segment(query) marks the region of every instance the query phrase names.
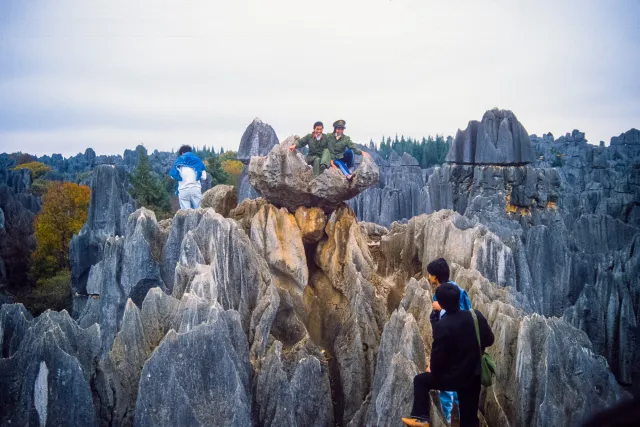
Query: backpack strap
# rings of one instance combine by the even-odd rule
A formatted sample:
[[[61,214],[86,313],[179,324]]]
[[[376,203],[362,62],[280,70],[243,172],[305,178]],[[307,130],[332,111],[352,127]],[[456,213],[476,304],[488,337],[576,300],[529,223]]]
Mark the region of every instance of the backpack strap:
[[[470,309],[472,310],[469,310],[472,316],[474,323],[477,341],[478,343],[480,354],[482,357],[482,350],[480,336],[479,331],[479,327],[477,317],[474,309]]]

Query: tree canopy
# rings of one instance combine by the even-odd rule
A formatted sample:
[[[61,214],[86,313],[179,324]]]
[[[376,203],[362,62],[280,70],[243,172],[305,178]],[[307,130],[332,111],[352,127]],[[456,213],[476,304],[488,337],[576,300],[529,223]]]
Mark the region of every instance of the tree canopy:
[[[69,268],[69,246],[72,236],[78,233],[86,221],[87,217],[90,197],[90,190],[87,186],[66,182],[50,182],[44,197],[41,210],[35,219],[35,227],[36,248],[31,257],[31,275],[36,280],[50,276],[61,270]]]

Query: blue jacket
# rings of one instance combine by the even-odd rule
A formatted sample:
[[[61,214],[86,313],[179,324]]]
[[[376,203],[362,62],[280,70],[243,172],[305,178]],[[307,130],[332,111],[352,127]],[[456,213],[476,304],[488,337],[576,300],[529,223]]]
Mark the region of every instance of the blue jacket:
[[[458,284],[453,281],[450,280],[448,283],[458,286],[460,290],[460,310],[470,310],[471,308],[471,304],[470,299],[466,291],[459,286]],[[440,312],[440,319],[447,312],[443,308]],[[433,296],[433,301],[437,301],[435,294]]]
[[[187,152],[177,158],[170,172],[170,176],[177,181],[181,181],[182,179],[178,168],[184,166],[192,168],[196,173],[196,180],[198,181],[201,179],[202,173],[205,168],[204,163],[196,155],[191,152]],[[178,194],[177,186],[176,184],[176,194]]]

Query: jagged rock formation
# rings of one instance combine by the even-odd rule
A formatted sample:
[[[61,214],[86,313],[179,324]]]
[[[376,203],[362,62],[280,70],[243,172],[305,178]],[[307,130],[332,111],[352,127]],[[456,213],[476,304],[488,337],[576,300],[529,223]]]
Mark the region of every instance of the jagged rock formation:
[[[237,159],[241,161],[245,164],[238,181],[238,202],[242,202],[246,199],[255,199],[260,196],[248,180],[248,165],[252,156],[266,156],[275,146],[279,144],[279,140],[275,132],[271,126],[263,122],[257,117],[246,129],[241,139],[240,146],[238,150]]]
[[[27,283],[28,262],[30,254],[35,247],[35,240],[33,236],[33,222],[34,214],[40,210],[40,199],[29,192],[31,185],[31,175],[29,170],[11,170],[7,168],[15,166],[6,159],[0,159],[0,285],[21,286]]]
[[[289,152],[288,147],[295,142],[294,137],[290,137],[271,150],[266,157],[253,157],[250,162],[248,175],[250,182],[266,200],[277,206],[286,208],[293,213],[299,206],[318,207],[328,213],[334,210],[343,202],[350,199],[378,181],[379,175],[377,166],[370,160],[364,159],[351,181],[346,180],[343,174],[335,169],[328,169],[317,177],[314,176],[312,168],[307,164],[300,154]]]
[[[633,362],[640,354],[640,347],[636,344],[639,328],[640,283],[637,278],[638,263],[636,243],[640,229],[640,157],[639,132],[635,128],[613,139],[608,147],[588,145],[584,133],[576,131],[556,139],[550,133],[541,138],[534,135],[530,138],[535,157],[525,166],[522,158],[487,162],[487,158],[463,157],[472,152],[474,134],[477,147],[481,135],[499,135],[501,131],[495,111],[487,111],[481,124],[472,124],[457,139],[449,154],[450,163],[425,172],[425,185],[418,189],[408,182],[420,182],[418,172],[409,172],[411,166],[390,167],[390,173],[400,179],[366,191],[350,202],[360,218],[387,226],[410,215],[394,207],[394,200],[406,200],[402,205],[413,210],[410,214],[429,213],[444,209],[452,209],[468,218],[483,224],[510,248],[513,263],[504,270],[512,273],[486,277],[504,286],[514,286],[537,313],[549,316],[561,316],[586,332],[598,353],[606,356],[618,381],[640,387],[634,377],[640,375]],[[520,149],[514,146],[513,153],[529,153],[529,145],[522,132],[520,138],[513,137],[513,129],[523,129],[519,123],[515,127],[510,123],[513,143],[520,141]],[[511,113],[504,112],[504,117],[511,123]],[[389,211],[378,206],[393,206]],[[497,136],[490,140],[497,143]]]
[[[265,156],[271,151],[273,147],[279,144],[278,138],[275,132],[271,126],[263,122],[259,118],[255,118],[252,123],[248,126],[243,135],[240,144],[236,158],[247,165],[253,156]]]
[[[228,185],[217,185],[203,194],[201,205],[202,208],[212,208],[223,216],[228,218],[229,212],[237,206],[237,193],[235,187]]]
[[[95,168],[100,165],[111,165],[123,169],[129,174],[137,167],[139,156],[141,150],[147,151],[145,147],[140,145],[134,150],[127,149],[122,155],[96,155],[95,151],[91,148],[86,149],[84,153],[80,153],[71,157],[65,158],[60,154],[46,155],[38,158],[37,161],[41,162],[51,167],[53,171],[46,175],[50,179],[78,182],[79,180],[82,184],[90,185],[90,175]],[[154,172],[161,176],[165,176],[171,168],[176,157],[176,154],[168,152],[161,152],[155,149],[149,156],[149,165]]]
[[[476,268],[487,247],[495,246],[495,253],[509,254],[509,248],[500,242],[497,236],[478,224],[472,225],[467,219],[451,211],[442,211],[429,215],[422,215],[411,220],[407,225],[397,226],[382,238],[381,251],[388,265],[406,268],[409,275],[422,270],[420,266],[433,259],[434,255],[443,255],[455,262],[453,279],[469,292],[473,306],[485,313],[496,336],[496,344],[488,350],[496,358],[499,368],[496,384],[483,393],[484,414],[489,425],[578,425],[592,411],[610,405],[625,395],[611,373],[605,359],[594,352],[593,347],[585,334],[562,319],[548,319],[532,311],[526,298],[514,289],[498,286],[485,278]],[[500,257],[488,257],[483,261],[485,272],[500,272],[503,261]],[[436,221],[445,226],[442,232],[433,233]]]
[[[134,211],[129,199],[123,195],[124,177],[115,167],[99,166],[94,174],[91,207],[87,224],[73,242],[74,287],[85,292],[76,296],[77,323],[65,313],[48,312],[33,320],[20,304],[0,306],[0,424],[145,426],[149,425],[396,426],[412,404],[412,376],[423,370],[430,354],[432,333],[429,318],[433,291],[423,277],[427,262],[444,255],[452,264],[454,279],[469,292],[473,305],[484,313],[496,333],[496,344],[489,349],[499,363],[496,384],[482,392],[483,426],[577,425],[591,413],[625,397],[600,349],[622,375],[633,374],[634,358],[628,358],[635,308],[638,271],[635,225],[604,215],[581,215],[572,227],[573,240],[568,240],[562,201],[562,177],[556,169],[451,164],[434,170],[426,185],[432,210],[445,204],[459,212],[445,210],[386,227],[357,221],[354,211],[343,205],[330,212],[314,207],[275,206],[264,199],[245,200],[224,217],[210,208],[179,211],[172,220],[159,222],[145,207]],[[572,287],[590,271],[574,266],[595,261],[601,270],[580,289]],[[268,157],[261,161],[262,171],[292,171],[287,152],[278,154],[283,162],[267,168]],[[566,286],[557,279],[567,261],[575,270]],[[564,309],[564,291],[577,297],[574,311]],[[432,414],[434,426],[445,426],[435,398]],[[559,310],[563,317],[548,318],[538,314],[544,310]],[[531,267],[554,264],[552,271]],[[589,314],[586,307],[599,307]]]
[[[98,405],[101,399],[91,390],[90,381],[100,375],[98,363],[100,344],[100,329],[97,324],[87,329],[81,329],[65,311],[59,313],[48,311],[33,320],[22,305],[1,305],[0,310],[0,332],[2,351],[0,362],[0,425],[54,425],[81,426],[96,425],[97,416],[94,404]]]
[[[485,112],[481,122],[470,121],[468,126],[464,131],[458,130],[455,138],[446,159],[447,162],[463,164],[488,165],[492,164],[503,165],[520,165],[534,162],[535,158],[530,142],[528,134],[522,125],[510,110],[500,110],[496,108]]]
[[[92,177],[91,196],[87,221],[78,235],[74,236],[70,244],[70,258],[72,270],[73,311],[75,316],[79,315],[84,309],[90,290],[87,290],[87,284],[91,267],[99,262],[105,253],[103,249],[107,238],[124,235],[128,216],[134,210],[133,201],[126,189],[124,171],[111,165],[100,165],[95,170]]]
[[[392,222],[400,220],[407,220],[422,213],[426,213],[426,201],[423,195],[423,188],[430,171],[421,169],[416,159],[405,152],[401,158],[395,151],[391,151],[388,162],[380,158],[375,159],[380,171],[380,179],[376,186],[367,189],[347,202],[354,210],[361,221],[375,222],[386,227],[390,226]]]

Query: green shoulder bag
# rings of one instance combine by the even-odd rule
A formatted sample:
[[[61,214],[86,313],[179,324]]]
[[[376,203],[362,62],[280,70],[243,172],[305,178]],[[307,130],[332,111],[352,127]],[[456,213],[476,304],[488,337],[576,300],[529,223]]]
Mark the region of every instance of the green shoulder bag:
[[[482,386],[488,387],[493,384],[493,378],[496,372],[496,364],[493,358],[487,353],[482,351],[479,329],[478,322],[475,310],[471,309],[470,311],[472,315],[474,322],[477,340],[481,357],[481,382]]]

